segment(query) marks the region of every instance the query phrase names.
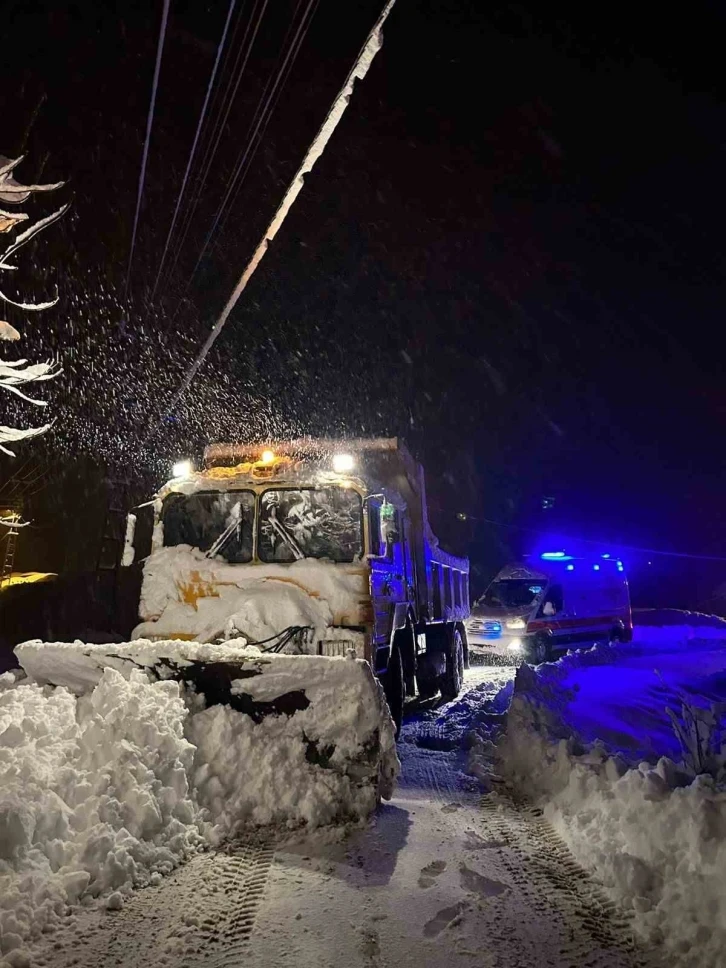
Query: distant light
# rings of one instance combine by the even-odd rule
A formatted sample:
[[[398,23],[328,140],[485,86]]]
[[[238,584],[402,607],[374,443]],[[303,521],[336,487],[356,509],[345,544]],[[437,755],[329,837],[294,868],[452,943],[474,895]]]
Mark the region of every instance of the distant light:
[[[190,476],[193,470],[193,464],[191,460],[184,460],[174,463],[172,470],[172,476],[175,478],[184,478]]]
[[[565,558],[566,556],[564,551],[558,551],[554,552],[545,552],[540,555],[543,560],[552,559],[558,559]]]
[[[352,455],[348,454],[337,454],[333,456],[333,470],[338,473],[343,473],[352,471],[354,467],[354,459]]]
[[[624,571],[624,567],[622,563],[623,562],[618,562],[617,567],[617,568],[619,572],[623,572]]]
[[[599,571],[600,570],[600,566],[599,564],[596,564],[592,566],[595,571]]]
[[[648,565],[652,565],[652,561],[650,561],[649,560]]]
[[[513,638],[509,643],[507,647],[510,652],[518,652],[522,650],[522,642],[520,638]]]
[[[266,464],[270,464],[274,462],[275,458],[274,452],[270,450],[264,450],[261,455],[261,463]]]
[[[572,564],[568,564],[567,566],[567,570],[569,571],[573,571],[574,569],[574,565]]]
[[[612,556],[610,554],[606,553],[607,554],[602,554],[601,558],[602,557],[604,559],[608,559]]]

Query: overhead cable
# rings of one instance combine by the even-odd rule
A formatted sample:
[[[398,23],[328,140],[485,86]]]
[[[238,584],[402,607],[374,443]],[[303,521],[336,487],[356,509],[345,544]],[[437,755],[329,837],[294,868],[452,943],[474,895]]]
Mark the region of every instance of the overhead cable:
[[[125,298],[128,296],[130,277],[135,246],[140,212],[142,202],[149,148],[154,116],[162,56],[168,19],[170,0],[163,0],[162,18],[157,48],[157,53],[152,85],[152,90],[147,122],[137,194],[137,198],[127,270],[125,285]]]
[[[208,249],[220,223],[231,206],[241,187],[257,148],[264,134],[282,90],[308,30],[319,0],[308,0],[308,4],[286,53],[281,54],[282,63],[278,62],[278,67],[274,74],[275,79],[273,84],[271,74],[263,91],[256,111],[251,123],[244,151],[239,156],[232,174],[227,184],[227,188],[201,249],[187,285],[191,283]],[[292,30],[294,18],[283,41],[283,52]]]
[[[234,9],[236,4],[236,0],[230,0],[228,11],[222,34],[217,49],[215,60],[209,80],[203,104],[200,113],[195,134],[177,199],[172,219],[166,239],[159,266],[151,294],[151,300],[153,300],[159,283],[170,242],[178,217],[183,196],[186,188],[206,114],[210,98]]]
[[[205,185],[233,104],[248,62],[264,14],[269,0],[255,0],[255,5],[242,38],[232,70],[232,74],[235,78],[233,88],[231,76],[228,83],[224,100],[202,159],[201,166],[196,178],[196,185],[183,220],[182,229],[169,266],[169,273],[175,268],[191,225]]]

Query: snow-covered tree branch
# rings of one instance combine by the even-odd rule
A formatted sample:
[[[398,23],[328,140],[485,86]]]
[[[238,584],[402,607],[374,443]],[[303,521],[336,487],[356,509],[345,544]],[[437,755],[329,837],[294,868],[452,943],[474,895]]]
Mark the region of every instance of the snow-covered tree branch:
[[[60,366],[53,361],[32,364],[26,359],[12,361],[0,358],[0,389],[36,406],[45,407],[47,401],[28,395],[24,388],[31,383],[38,383],[55,378],[60,372]],[[29,216],[22,212],[10,212],[0,209],[0,234],[8,234],[23,224],[23,229],[0,254],[0,271],[15,272],[17,268],[7,260],[39,233],[59,219],[69,209],[66,203],[50,215],[29,224]],[[51,191],[63,186],[63,182],[40,185],[24,185],[15,180],[13,173],[24,157],[9,159],[0,155],[0,203],[13,206],[23,204],[35,193]],[[14,452],[5,445],[43,435],[53,423],[47,422],[39,426],[27,428],[0,425],[0,452],[14,457]],[[57,294],[52,300],[38,303],[11,298],[0,288],[0,301],[24,310],[37,312],[55,305],[58,300]],[[21,334],[6,321],[0,319],[0,341],[17,341]],[[0,518],[0,527],[18,527],[17,515]]]

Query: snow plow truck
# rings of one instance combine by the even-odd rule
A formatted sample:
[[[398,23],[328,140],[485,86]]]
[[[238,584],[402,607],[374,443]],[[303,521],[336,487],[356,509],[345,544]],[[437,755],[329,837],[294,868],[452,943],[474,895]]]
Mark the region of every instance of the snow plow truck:
[[[202,469],[176,464],[174,476],[145,507],[148,528],[137,515],[129,514],[123,564],[144,561],[138,624],[129,643],[105,644],[27,642],[15,648],[18,659],[32,681],[66,687],[79,695],[93,691],[104,678],[144,676],[148,681],[176,680],[194,722],[202,708],[229,732],[222,775],[212,782],[202,768],[195,782],[214,786],[212,800],[231,782],[240,824],[258,816],[246,777],[256,777],[277,804],[274,821],[286,824],[364,815],[392,793],[399,767],[393,729],[399,730],[406,696],[458,695],[469,656],[464,624],[469,614],[468,560],[443,552],[429,527],[422,469],[396,438],[351,441],[309,440],[278,442],[259,447],[223,443],[207,447]],[[291,775],[304,778],[310,792],[294,798],[287,788]]]
[[[429,525],[423,471],[400,440],[297,440],[255,446],[216,444],[206,447],[203,468],[195,472],[187,462],[175,466],[176,475],[155,495],[152,549],[144,563],[139,624],[133,632],[136,639],[214,642],[242,638],[266,652],[321,656],[353,656],[367,661],[383,686],[392,717],[399,729],[406,696],[429,697],[440,691],[448,700],[458,695],[469,656],[464,623],[469,614],[469,561],[443,552]],[[126,562],[133,560],[134,526],[127,528]]]

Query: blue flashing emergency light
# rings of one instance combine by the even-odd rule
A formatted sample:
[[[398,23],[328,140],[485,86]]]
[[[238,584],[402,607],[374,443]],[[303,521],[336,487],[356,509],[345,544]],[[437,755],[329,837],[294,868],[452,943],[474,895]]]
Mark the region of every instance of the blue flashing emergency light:
[[[606,553],[601,555],[601,557],[604,559],[608,559],[612,556],[608,553]]]
[[[545,552],[541,554],[541,559],[545,560],[554,559],[563,559],[567,556],[564,551],[556,551],[554,552]]]
[[[599,571],[600,570],[600,566],[599,564],[596,564],[592,566],[595,571]]]
[[[572,564],[568,564],[567,566],[567,570],[569,571],[573,571],[575,566]]]

